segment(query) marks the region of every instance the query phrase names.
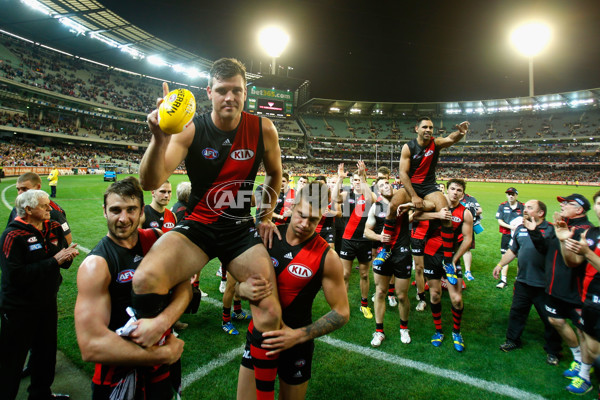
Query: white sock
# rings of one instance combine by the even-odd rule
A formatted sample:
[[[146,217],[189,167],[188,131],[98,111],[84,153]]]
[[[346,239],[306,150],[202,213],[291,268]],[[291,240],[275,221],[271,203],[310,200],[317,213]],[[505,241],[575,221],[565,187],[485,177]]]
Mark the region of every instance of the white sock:
[[[578,375],[582,378],[586,380],[586,381],[590,381],[590,370],[592,366],[591,364],[587,364],[582,362],[581,367],[581,368]]]
[[[577,347],[570,347],[570,349],[573,355],[575,361],[582,362],[582,356],[580,346],[575,346]]]
[[[507,277],[506,275],[502,275],[501,278],[501,279],[503,282],[507,282]]]

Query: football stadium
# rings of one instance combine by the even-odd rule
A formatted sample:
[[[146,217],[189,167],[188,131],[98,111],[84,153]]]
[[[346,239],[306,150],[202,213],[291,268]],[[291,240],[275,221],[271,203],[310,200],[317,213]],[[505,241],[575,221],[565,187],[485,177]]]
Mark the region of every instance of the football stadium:
[[[257,179],[249,187],[255,197],[284,173],[279,202],[268,202],[284,235],[303,220],[313,221],[300,212],[299,187],[321,179],[329,184],[332,241],[323,236],[321,281],[314,289],[311,329],[324,328],[314,336],[314,354],[281,364],[273,392],[281,398],[334,399],[457,399],[567,399],[578,393],[589,399],[597,397],[600,383],[593,369],[600,371],[597,322],[599,254],[597,227],[600,214],[600,89],[592,87],[542,94],[534,93],[533,58],[530,53],[528,92],[505,98],[462,99],[459,92],[452,101],[370,101],[314,97],[316,84],[270,54],[266,65],[246,65],[243,116],[262,128],[256,149],[231,151],[224,162],[245,162],[265,153],[252,167]],[[233,311],[224,305],[225,282],[219,258],[230,264],[232,275],[249,277],[262,256],[241,258],[246,231],[237,236],[215,236],[207,245],[203,229],[215,222],[200,215],[205,209],[193,182],[228,184],[242,174],[234,166],[221,175],[209,170],[190,171],[205,162],[218,160],[223,146],[236,139],[237,125],[232,133],[215,123],[208,130],[219,142],[171,166],[153,165],[157,148],[176,149],[197,131],[203,115],[210,120],[218,98],[228,96],[216,83],[229,80],[209,75],[220,57],[237,57],[227,49],[214,59],[197,50],[192,52],[133,23],[98,0],[8,0],[0,18],[0,220],[10,221],[2,237],[0,373],[20,368],[0,390],[0,398],[15,399],[12,387],[20,380],[17,399],[36,398],[96,398],[127,399],[232,399],[237,398],[265,398],[274,395],[260,371],[277,368],[266,362],[248,331],[265,322],[264,299],[251,302],[256,319],[250,323],[250,301],[233,299]],[[186,276],[168,287],[173,298],[183,298],[178,289],[202,267],[194,300],[201,298],[197,311],[176,315],[174,332],[185,345],[179,361],[180,387],[161,393],[164,363],[134,360],[160,353],[160,346],[137,346],[134,337],[118,337],[112,325],[110,295],[92,291],[90,260],[99,259],[97,244],[113,239],[120,228],[106,202],[116,197],[134,202],[136,195],[104,192],[114,183],[130,182],[129,177],[141,179],[145,207],[184,211],[172,233],[163,235],[141,264]],[[361,230],[347,233],[355,213],[363,228],[380,218],[379,240],[404,217],[407,221],[391,240],[410,239],[407,212],[396,219],[377,209],[371,212],[361,204],[392,204],[400,192],[415,210],[412,219],[431,215],[425,243],[438,234],[440,246],[430,255],[425,244],[425,295],[416,281],[415,264],[407,264],[410,277],[381,273],[376,265],[396,263],[395,246],[391,258]],[[44,338],[53,336],[38,316],[52,300],[53,275],[57,282],[56,372],[41,367]],[[28,225],[32,236],[23,241],[22,260],[37,251],[57,260],[53,264],[15,263],[13,247]],[[157,116],[157,98],[165,97],[163,106],[188,108],[189,118],[176,121],[174,131],[166,132],[170,111]],[[46,196],[27,201],[23,193],[36,188],[35,173],[41,180],[40,189],[50,194],[50,219],[34,211]],[[417,156],[410,151],[423,140],[439,158],[408,175]],[[424,186],[412,177],[433,171],[446,192],[419,192]],[[186,246],[168,246],[171,237],[184,237],[203,256],[174,266],[188,254]],[[254,369],[250,392],[241,382],[240,363],[249,356]],[[395,275],[396,289],[376,298],[383,277]],[[260,241],[260,202],[253,197],[252,214],[258,217],[254,240]],[[123,270],[117,281],[131,281],[138,297],[134,269]],[[544,284],[532,284],[524,269],[534,265]],[[180,184],[192,181],[190,201],[180,199]],[[53,374],[52,395],[34,393]],[[350,309],[347,322],[332,322],[337,309]],[[150,227],[166,228],[167,215],[157,223],[144,211]],[[551,296],[558,285],[570,288],[569,297]],[[530,223],[544,224],[551,223],[535,238]],[[474,200],[455,199],[456,185]],[[281,263],[270,249],[269,272]],[[438,253],[441,275],[436,277],[431,264]],[[391,185],[389,199],[378,184],[383,180]],[[361,243],[355,257],[347,255],[353,242]],[[35,244],[50,229],[48,245]],[[450,257],[460,251],[462,269]],[[444,229],[455,229],[449,246]],[[76,242],[78,254],[62,250]],[[32,351],[24,360],[17,348]],[[28,288],[25,296],[10,285]],[[407,244],[402,260],[412,257]],[[170,187],[162,184],[166,168]],[[23,175],[32,186],[23,188]],[[124,380],[116,379],[128,367]],[[133,231],[143,222],[137,217]]]

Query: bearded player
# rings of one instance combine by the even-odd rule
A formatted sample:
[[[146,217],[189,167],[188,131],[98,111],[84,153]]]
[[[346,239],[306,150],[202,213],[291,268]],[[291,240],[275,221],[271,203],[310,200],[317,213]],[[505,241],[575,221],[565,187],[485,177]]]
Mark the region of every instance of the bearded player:
[[[148,125],[152,133],[152,138],[140,165],[140,180],[145,190],[154,190],[166,181],[180,163],[184,160],[192,189],[189,205],[190,214],[173,229],[159,239],[141,263],[133,278],[134,308],[140,317],[152,317],[167,305],[169,290],[199,272],[210,259],[217,257],[237,281],[244,281],[251,275],[257,274],[275,283],[275,275],[265,245],[272,246],[273,234],[280,235],[271,220],[274,205],[280,190],[282,176],[281,155],[276,128],[270,120],[242,112],[247,95],[245,66],[235,59],[221,59],[216,61],[211,69],[207,94],[212,103],[212,111],[195,117],[179,134],[169,136],[160,129],[157,109],[148,115]],[[281,325],[281,309],[275,290],[269,296],[251,304],[255,328],[261,332],[279,329]],[[274,382],[276,375],[276,357],[267,357],[259,342],[251,347],[252,356],[263,361],[266,371],[257,390],[258,399],[273,398]],[[264,209],[256,229],[250,212],[251,198],[255,177],[262,160],[266,173],[263,192],[263,202],[272,205]],[[168,93],[167,85],[163,84],[164,95]]]
[[[461,140],[467,132],[470,124],[465,121],[456,126],[457,130],[446,137],[433,137],[433,122],[427,117],[421,117],[414,128],[418,137],[403,145],[399,169],[400,177],[404,187],[395,193],[390,205],[384,228],[384,233],[391,236],[394,230],[395,220],[395,214],[398,206],[405,203],[412,202],[417,210],[423,210],[423,200],[432,201],[435,205],[435,212],[449,207],[447,199],[437,186],[435,172],[440,150],[451,146]],[[453,233],[451,221],[442,221],[442,228],[441,235],[443,243],[443,264],[448,280],[452,284],[456,284],[455,273],[455,266],[453,262]],[[373,262],[373,266],[380,266],[391,256],[390,245],[385,243],[383,248]]]

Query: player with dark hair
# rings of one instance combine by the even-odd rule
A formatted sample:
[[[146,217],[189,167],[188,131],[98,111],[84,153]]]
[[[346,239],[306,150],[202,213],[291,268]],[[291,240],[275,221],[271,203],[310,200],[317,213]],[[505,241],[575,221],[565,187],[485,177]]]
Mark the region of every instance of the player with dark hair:
[[[155,189],[165,182],[184,159],[192,190],[189,206],[190,214],[173,229],[162,236],[142,261],[133,278],[134,307],[141,317],[153,317],[168,304],[168,294],[171,289],[200,271],[211,258],[218,257],[228,272],[238,281],[245,281],[249,276],[257,274],[274,283],[275,277],[266,247],[272,246],[273,234],[280,235],[271,220],[282,179],[281,156],[276,129],[270,120],[242,112],[247,94],[245,68],[238,60],[224,58],[216,61],[211,69],[207,94],[212,103],[212,111],[196,116],[179,135],[167,135],[159,127],[156,109],[148,115],[148,125],[152,133],[152,138],[140,164],[140,180],[145,190]],[[275,290],[271,295],[251,304],[255,328],[262,332],[280,328],[281,310]],[[266,356],[267,351],[257,342],[252,347],[252,356],[261,359],[265,368],[257,384],[258,399],[273,398],[277,362],[276,357]],[[256,227],[250,212],[251,198],[256,174],[262,161],[266,172],[263,190],[263,203],[270,203],[270,207],[263,210]],[[163,86],[164,96],[169,92],[166,82]]]
[[[447,285],[452,305],[453,325],[452,333],[454,348],[461,353],[465,347],[463,338],[460,330],[464,308],[462,293],[462,272],[460,264],[460,257],[469,249],[472,238],[473,217],[468,209],[460,203],[466,187],[466,182],[461,179],[452,179],[447,182],[447,192],[446,197],[450,208],[439,213],[426,213],[420,216],[415,215],[415,219],[436,218],[430,223],[435,227],[427,241],[424,251],[424,273],[429,286],[431,310],[436,331],[432,337],[431,342],[435,347],[441,346],[444,336],[442,328],[441,315],[442,308],[441,299],[441,278],[448,275],[448,271],[443,267],[444,251],[445,253],[441,221],[451,221],[452,242],[457,244],[453,256],[452,262],[456,267],[454,277],[455,284]]]
[[[376,200],[376,196],[372,193],[366,181],[366,169],[363,161],[359,161],[357,165],[358,169],[352,176],[352,188],[350,192],[344,191],[337,195],[337,202],[343,204],[343,215],[346,220],[341,249],[339,253],[344,269],[344,280],[348,289],[350,276],[354,259],[357,258],[359,267],[361,300],[360,311],[367,320],[373,318],[371,309],[368,305],[369,287],[369,272],[372,256],[372,242],[364,236],[364,229],[370,207]],[[341,185],[346,174],[343,163],[338,165],[338,179],[334,193],[339,193]]]
[[[324,239],[328,242],[329,246],[333,249],[335,248],[336,237],[335,222],[337,218],[341,218],[342,213],[340,208],[336,201],[331,201],[332,197],[330,189],[329,194],[330,202],[327,209],[323,214],[321,220],[316,228],[316,232]],[[320,182],[326,184],[328,180],[323,176],[317,176],[313,182]]]
[[[435,212],[448,207],[447,198],[439,191],[436,181],[435,171],[441,149],[448,148],[462,139],[468,131],[469,122],[465,121],[456,126],[457,130],[446,137],[434,138],[433,133],[433,123],[429,117],[423,117],[418,119],[415,131],[418,136],[403,146],[399,167],[400,178],[405,187],[396,192],[390,204],[390,209],[384,227],[384,233],[391,236],[394,230],[396,209],[402,204],[411,202],[417,210],[423,210],[423,200],[429,200],[435,204]],[[448,281],[452,286],[456,284],[456,269],[453,263],[453,230],[451,221],[443,220],[441,228],[441,236],[443,244],[443,266],[446,272]],[[389,244],[384,243],[383,248],[374,261],[374,265],[381,265],[390,257]]]
[[[373,270],[376,289],[374,305],[376,328],[371,343],[372,347],[378,347],[385,338],[384,327],[385,299],[390,283],[390,278],[394,276],[395,289],[398,299],[398,306],[400,317],[400,338],[402,343],[407,344],[411,342],[408,326],[408,319],[410,308],[410,302],[408,296],[408,291],[411,274],[412,260],[410,252],[410,236],[408,224],[409,215],[404,213],[397,218],[401,221],[396,222],[394,236],[388,240],[392,245],[392,256],[382,266],[373,266]],[[387,214],[389,203],[393,195],[388,179],[380,178],[377,182],[380,199],[370,207],[365,228],[365,237],[375,241],[381,241],[383,235],[376,232],[382,232],[384,219]]]
[[[185,309],[191,298],[190,285],[184,281],[173,289],[169,306],[154,319],[141,319],[132,324],[137,328],[127,335],[130,339],[119,336],[118,329],[126,325],[130,317],[127,310],[131,305],[131,281],[141,260],[163,232],[156,229],[140,229],[143,212],[143,192],[136,178],[128,177],[109,186],[104,195],[104,215],[107,221],[108,233],[94,248],[80,266],[77,279],[78,293],[75,309],[75,324],[77,337],[83,360],[96,363],[92,384],[92,399],[126,400],[126,394],[144,397],[145,393],[151,393],[154,399],[170,399],[180,392],[180,381],[181,375],[179,359],[183,350],[183,342],[168,331]],[[155,345],[166,331],[165,345]]]
[[[304,399],[311,376],[312,361],[314,349],[314,339],[340,328],[349,320],[349,310],[347,294],[345,289],[341,262],[338,256],[319,235],[315,233],[315,229],[329,202],[327,185],[313,181],[298,192],[293,206],[289,225],[279,227],[283,239],[274,241],[272,248],[269,250],[277,276],[277,289],[280,295],[284,326],[280,329],[262,334],[257,333],[251,324],[248,331],[246,349],[243,356],[239,374],[237,395],[237,399],[254,399],[252,370],[261,369],[262,363],[254,358],[249,350],[252,343],[263,338],[263,347],[269,349],[271,353],[281,354],[278,371],[280,386],[279,399]],[[256,298],[268,293],[271,287],[266,280],[249,280],[245,283],[240,284],[238,290],[243,297]],[[312,323],[312,307],[315,296],[322,289],[331,311]]]
[[[501,255],[504,255],[508,249],[512,234],[515,228],[522,223],[524,204],[517,200],[518,196],[518,192],[516,188],[510,186],[505,192],[508,200],[500,204],[497,211],[496,216],[499,226],[500,233],[502,233],[500,249]],[[507,277],[508,265],[503,265],[500,279],[496,287],[503,290],[507,285]]]
[[[296,190],[289,186],[290,181],[290,177],[288,173],[284,172],[282,175],[282,179],[281,190],[279,195],[277,199],[277,203],[273,212],[273,220],[276,225],[282,225],[286,223],[288,219],[291,214],[291,207],[293,203],[296,191]]]

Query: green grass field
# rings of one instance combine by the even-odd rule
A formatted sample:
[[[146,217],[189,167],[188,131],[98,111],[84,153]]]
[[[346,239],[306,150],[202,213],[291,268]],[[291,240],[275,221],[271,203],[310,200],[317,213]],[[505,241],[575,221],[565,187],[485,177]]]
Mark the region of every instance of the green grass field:
[[[365,320],[359,310],[358,270],[351,276],[349,295],[352,316],[348,324],[325,339],[317,341],[311,382],[306,397],[310,399],[383,399],[390,398],[413,399],[435,399],[571,398],[564,388],[569,382],[561,376],[572,360],[568,347],[563,350],[565,356],[558,367],[546,365],[542,339],[543,328],[534,309],[522,338],[524,347],[509,354],[501,352],[498,347],[504,340],[512,292],[510,288],[497,290],[491,272],[499,259],[499,235],[495,215],[498,204],[506,199],[504,192],[511,184],[470,183],[466,191],[477,198],[482,206],[484,232],[477,236],[472,270],[476,280],[469,283],[464,295],[465,309],[461,326],[467,349],[461,355],[453,349],[450,336],[452,319],[448,297],[444,294],[442,315],[446,339],[440,348],[434,348],[429,341],[434,329],[429,307],[422,314],[415,311],[415,288],[410,288],[411,312],[409,323],[413,343],[404,346],[400,341],[398,311],[387,309],[385,323],[387,339],[377,351],[369,346],[375,326],[374,320]],[[182,360],[184,381],[183,397],[191,399],[234,399],[238,371],[246,324],[235,323],[242,333],[238,336],[228,336],[220,329],[221,295],[218,290],[220,280],[214,275],[220,263],[214,259],[204,268],[201,278],[201,288],[211,296],[201,304],[198,314],[182,316],[191,326],[180,335],[186,344]],[[57,202],[66,210],[75,242],[90,250],[107,231],[102,212],[102,194],[109,183],[104,183],[101,176],[62,176],[59,181]],[[91,377],[93,366],[82,362],[76,341],[73,322],[73,311],[76,294],[76,275],[78,266],[84,257],[83,253],[68,271],[63,271],[64,280],[59,293],[59,348]],[[560,208],[555,195],[565,196],[575,192],[591,197],[598,188],[518,184],[519,200],[524,201],[535,198],[546,202],[550,215]],[[0,221],[6,221],[16,194],[14,179],[4,179],[0,186],[5,207],[0,207]],[[328,311],[321,292],[314,303],[314,318]],[[509,283],[515,282],[516,262],[509,269]],[[172,176],[173,189],[186,176]],[[586,398],[595,398],[596,388]],[[590,219],[596,224],[597,220],[590,211]],[[371,294],[375,288],[371,279]],[[145,201],[151,201],[149,192]],[[44,181],[44,190],[49,190]]]

